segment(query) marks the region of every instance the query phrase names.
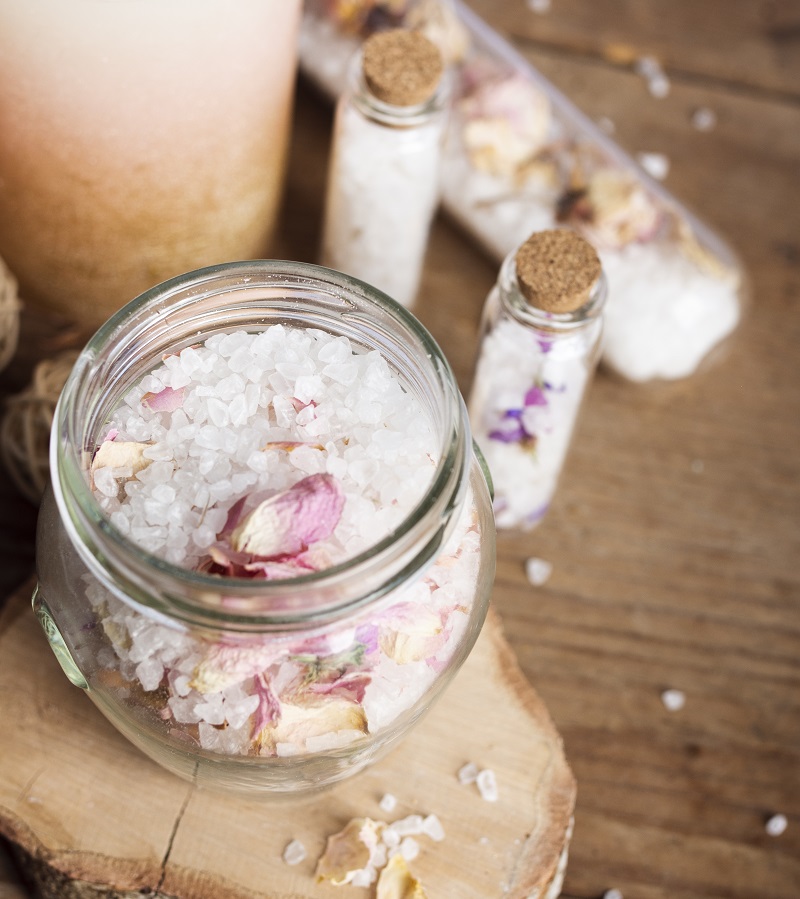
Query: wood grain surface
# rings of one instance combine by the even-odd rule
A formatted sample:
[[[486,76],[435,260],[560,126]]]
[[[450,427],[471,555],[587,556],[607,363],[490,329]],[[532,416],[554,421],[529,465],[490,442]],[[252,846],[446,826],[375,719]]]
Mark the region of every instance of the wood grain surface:
[[[564,896],[592,899],[614,886],[630,899],[798,899],[800,891],[800,314],[800,71],[797,3],[762,0],[624,0],[553,0],[549,13],[535,14],[523,0],[471,0],[477,12],[512,36],[523,53],[592,117],[609,116],[616,125],[616,138],[628,151],[663,151],[672,162],[666,186],[727,238],[741,256],[751,283],[752,308],[720,364],[681,383],[656,387],[628,385],[601,372],[595,380],[554,507],[540,528],[526,537],[501,535],[494,601],[524,671],[543,697],[562,735],[578,784],[576,825]],[[445,219],[434,228],[418,313],[450,358],[464,391],[469,387],[479,312],[496,267]],[[299,259],[315,259],[331,112],[312,91],[301,87],[280,254]],[[0,527],[6,591],[28,574],[32,560],[32,511],[3,483]],[[0,377],[5,392],[23,381],[31,360],[46,353],[47,324],[28,313],[19,360]],[[660,56],[672,83],[668,98],[654,100],[628,60],[643,52]],[[536,590],[525,581],[524,560],[532,555],[554,563],[552,578]],[[719,121],[705,134],[692,127],[691,114],[699,106],[711,107]],[[685,691],[687,705],[679,712],[667,712],[659,696],[669,686]],[[786,814],[789,828],[780,837],[768,837],[763,824],[773,812]]]
[[[13,598],[0,617],[0,711],[18,726],[0,733],[0,754],[6,767],[0,786],[0,830],[25,852],[25,869],[34,873],[47,899],[128,898],[146,893],[178,899],[333,899],[343,895],[340,887],[316,884],[313,871],[328,838],[357,816],[392,822],[413,814],[437,814],[446,834],[440,843],[419,837],[420,854],[412,866],[431,896],[453,895],[463,899],[527,899],[531,894],[544,895],[559,875],[575,802],[575,781],[565,761],[561,740],[543,704],[517,666],[503,638],[497,616],[491,614],[470,657],[442,699],[400,747],[359,776],[312,795],[260,799],[211,793],[178,779],[149,760],[110,726],[81,692],[65,680],[28,607],[30,587]],[[494,771],[498,786],[497,802],[483,801],[476,786],[460,784],[456,774],[468,761]],[[303,842],[308,857],[296,867],[282,863],[280,856],[291,839]],[[377,804],[387,791],[397,798],[396,810],[388,816]]]

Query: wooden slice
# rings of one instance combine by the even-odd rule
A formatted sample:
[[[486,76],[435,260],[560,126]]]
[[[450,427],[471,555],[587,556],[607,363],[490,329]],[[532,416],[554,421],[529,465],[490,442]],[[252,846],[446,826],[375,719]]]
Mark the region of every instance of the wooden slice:
[[[146,895],[191,899],[347,899],[374,893],[315,883],[314,869],[328,836],[359,815],[390,822],[413,813],[438,815],[447,834],[442,843],[419,837],[421,851],[410,867],[432,897],[536,899],[559,895],[575,798],[575,781],[564,757],[562,741],[540,699],[523,676],[493,613],[467,663],[436,707],[394,752],[366,771],[327,790],[302,798],[256,800],[207,792],[174,777],[142,755],[110,726],[86,697],[64,677],[29,607],[29,587],[9,601],[0,620],[0,751],[0,834],[9,839],[19,861],[47,899]],[[496,803],[483,800],[475,785],[460,785],[456,772],[468,761],[495,772],[500,795]],[[295,838],[307,847],[307,860],[291,867],[281,859],[285,846]],[[386,792],[398,797],[393,814],[383,814],[377,803]]]

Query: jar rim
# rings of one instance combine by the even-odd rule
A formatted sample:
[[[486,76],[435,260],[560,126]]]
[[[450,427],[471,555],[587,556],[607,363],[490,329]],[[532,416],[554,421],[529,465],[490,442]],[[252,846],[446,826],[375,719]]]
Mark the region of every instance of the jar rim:
[[[57,406],[51,434],[50,456],[53,490],[68,535],[86,564],[113,589],[123,582],[125,599],[192,623],[274,626],[303,625],[346,613],[380,597],[431,561],[451,530],[466,493],[471,451],[468,417],[451,366],[431,334],[407,309],[370,285],[348,275],[315,265],[281,260],[258,260],[220,264],[189,272],[149,289],[114,314],[90,339],[71,371]],[[114,527],[97,503],[85,476],[85,455],[97,442],[87,438],[100,410],[115,408],[109,401],[85,407],[88,389],[110,371],[120,358],[120,341],[142,340],[148,322],[159,321],[164,332],[177,307],[184,310],[201,301],[274,288],[288,304],[292,290],[310,300],[328,297],[342,309],[371,308],[409,340],[408,352],[417,347],[423,354],[414,360],[424,361],[428,383],[437,385],[443,420],[440,452],[433,475],[420,498],[397,526],[370,547],[332,566],[289,579],[272,580],[232,578],[190,570],[149,553]],[[297,592],[303,590],[306,602],[297,609]],[[362,581],[363,588],[347,587],[356,577]],[[106,569],[114,570],[111,585]],[[135,378],[122,385],[129,390]]]

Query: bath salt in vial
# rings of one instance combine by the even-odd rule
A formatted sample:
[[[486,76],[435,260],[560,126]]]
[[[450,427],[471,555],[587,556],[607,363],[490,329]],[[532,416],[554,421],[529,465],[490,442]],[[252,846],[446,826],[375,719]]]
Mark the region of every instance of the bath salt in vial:
[[[372,35],[352,61],[349,87],[337,106],[331,162],[329,167],[322,254],[325,265],[364,280],[409,308],[416,299],[431,222],[439,199],[440,161],[446,115],[448,91],[440,50],[421,33],[396,29]]]
[[[486,459],[494,484],[497,527],[531,529],[541,520],[550,505],[567,452],[584,393],[595,368],[599,352],[606,290],[598,255],[589,243],[572,231],[558,229],[535,233],[505,260],[484,308],[481,341],[469,407],[474,435]]]
[[[494,568],[494,533],[489,489],[473,449],[466,409],[440,348],[410,313],[369,286],[326,268],[285,262],[230,263],[181,276],[142,295],[99,330],[77,361],[61,399],[51,442],[53,487],[40,512],[35,610],[66,674],[132,742],[165,767],[199,785],[255,793],[302,791],[327,784],[357,772],[395,744],[434,702],[466,658],[484,621]]]

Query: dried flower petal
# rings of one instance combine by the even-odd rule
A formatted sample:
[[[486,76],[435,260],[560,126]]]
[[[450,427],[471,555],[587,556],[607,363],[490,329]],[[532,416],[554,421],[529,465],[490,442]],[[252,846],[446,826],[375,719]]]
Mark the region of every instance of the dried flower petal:
[[[662,211],[637,180],[624,171],[605,167],[595,172],[585,186],[572,187],[562,197],[558,205],[558,221],[578,226],[597,246],[608,248],[621,248],[632,242],[644,242],[654,237],[663,223]]]
[[[427,895],[420,882],[410,872],[406,859],[400,854],[394,854],[381,873],[377,884],[376,899],[427,899]]]
[[[166,387],[157,393],[149,392],[142,397],[141,404],[153,412],[172,412],[183,406],[185,388],[180,388],[174,391],[171,387]]]
[[[313,543],[329,536],[338,524],[344,504],[344,495],[337,481],[329,474],[315,474],[301,480],[292,487],[269,498],[256,507],[233,532],[230,542],[235,550],[266,558],[300,553]]]
[[[344,829],[328,838],[325,851],[317,863],[316,874],[317,882],[329,881],[336,886],[351,883],[357,874],[367,868],[377,845],[384,825],[369,818],[353,818]]]
[[[280,708],[280,717],[275,724],[262,729],[258,739],[262,747],[271,752],[279,744],[292,744],[303,749],[307,739],[342,732],[352,732],[353,737],[369,732],[366,716],[362,707],[355,703],[333,696],[327,696],[319,698],[311,697],[305,701],[298,695],[295,702],[282,702]]]
[[[135,474],[148,466],[151,461],[142,455],[149,444],[130,441],[116,441],[112,438],[107,440],[100,444],[91,462],[91,468],[93,472],[100,468],[120,468],[129,469]]]
[[[443,627],[440,615],[424,607],[411,603],[404,603],[393,606],[391,617],[381,623],[379,641],[382,652],[398,664],[405,664],[425,659],[434,655],[441,646]]]
[[[300,441],[273,441],[267,443],[262,447],[262,451],[273,449],[280,449],[290,453],[294,450],[300,447],[306,447],[324,452],[325,448],[323,444]]]

